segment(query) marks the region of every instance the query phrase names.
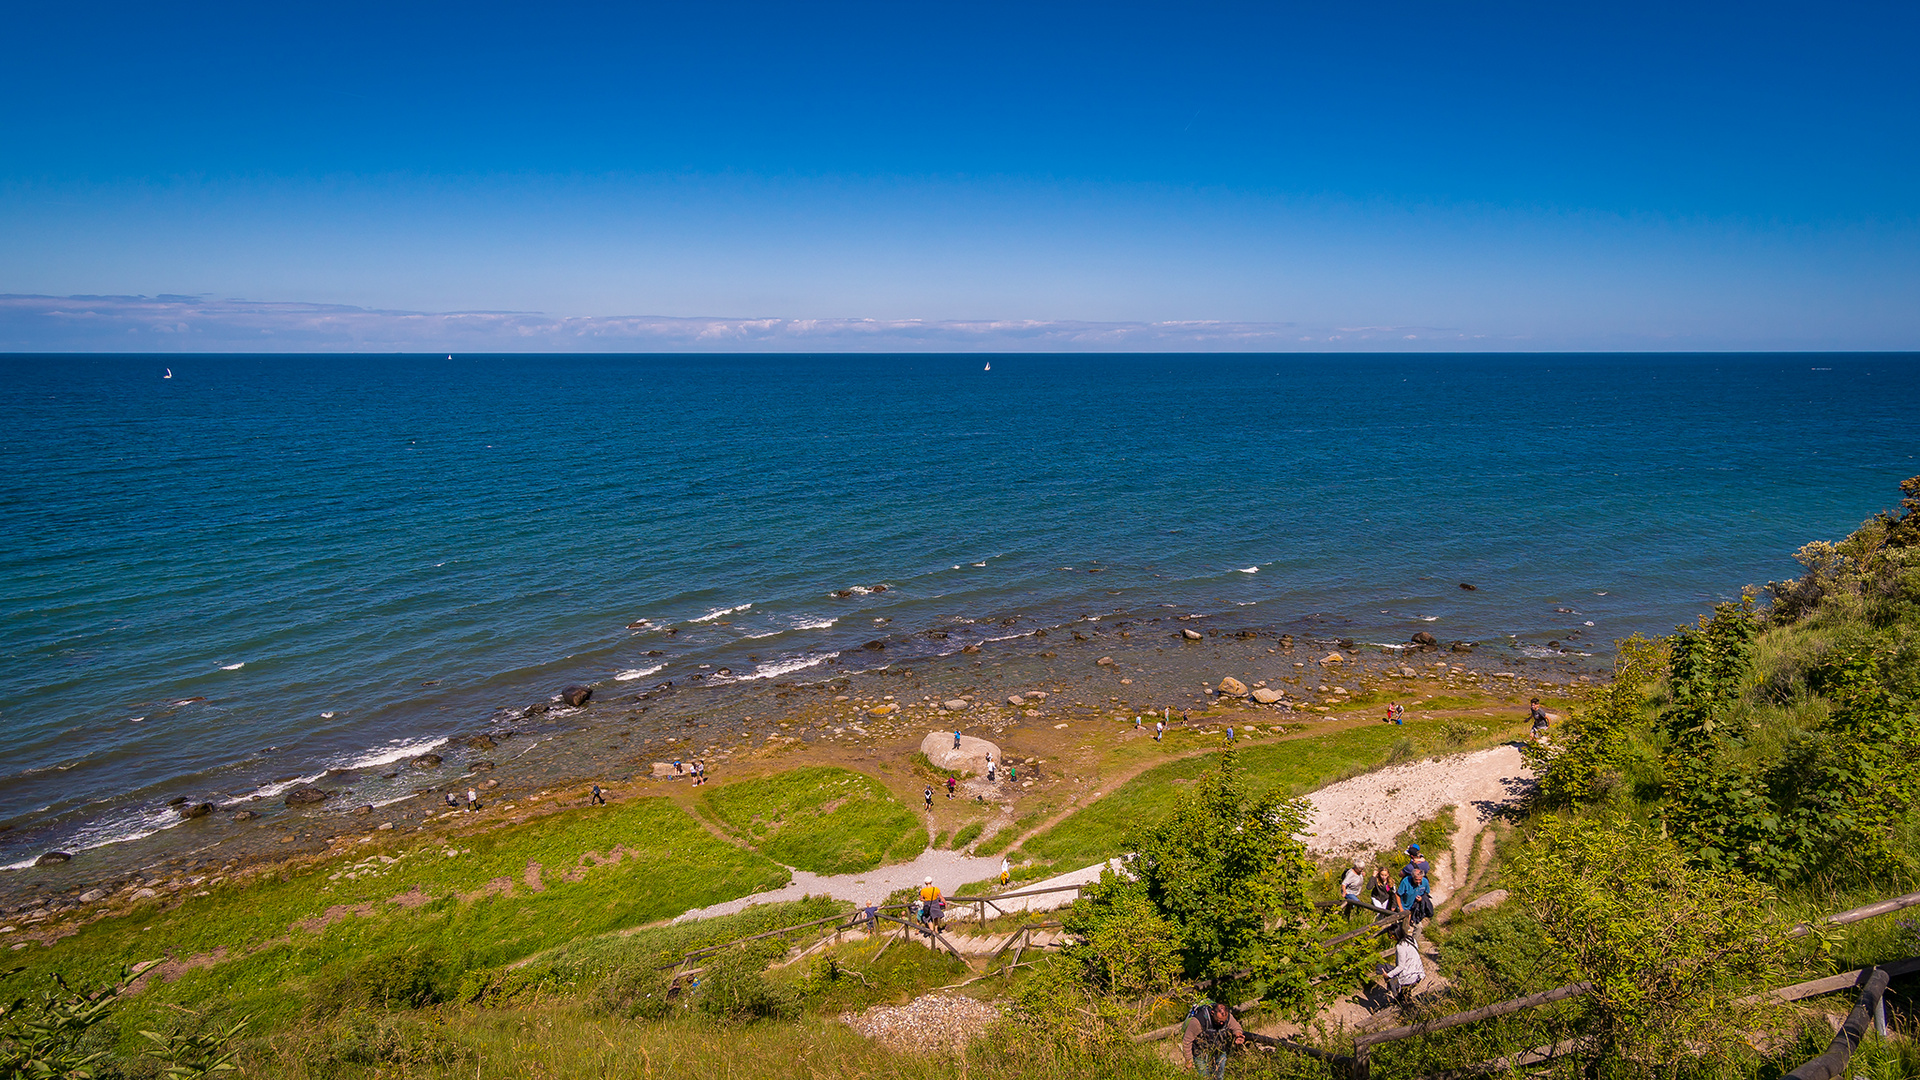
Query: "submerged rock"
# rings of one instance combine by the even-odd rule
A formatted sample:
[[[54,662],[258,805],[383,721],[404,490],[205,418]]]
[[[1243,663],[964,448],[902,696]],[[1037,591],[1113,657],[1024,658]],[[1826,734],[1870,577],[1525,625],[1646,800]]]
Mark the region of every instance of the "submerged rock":
[[[324,790],[310,786],[303,786],[287,791],[282,804],[289,806],[308,805],[318,804],[325,801],[332,794]]]
[[[441,755],[430,753],[414,758],[410,763],[413,768],[423,769],[437,767],[442,763],[443,759]]]
[[[182,806],[179,811],[181,818],[190,820],[205,817],[211,814],[214,808],[210,802]]]
[[[71,853],[56,850],[47,852],[38,858],[35,863],[36,866],[54,865],[71,861],[73,857]]]
[[[580,707],[592,698],[593,690],[589,687],[578,685],[570,685],[563,689],[560,696],[567,705],[574,707]]]

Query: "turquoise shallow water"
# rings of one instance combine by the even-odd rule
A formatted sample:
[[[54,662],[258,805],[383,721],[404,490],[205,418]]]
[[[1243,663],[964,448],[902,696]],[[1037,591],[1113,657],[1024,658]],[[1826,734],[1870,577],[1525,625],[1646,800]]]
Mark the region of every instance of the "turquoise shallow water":
[[[1897,481],[1919,472],[1920,357],[1772,355],[1745,356],[1008,356],[979,356],[0,357],[0,726],[0,864],[131,836],[169,823],[168,796],[237,800],[321,769],[407,755],[460,727],[575,682],[637,689],[665,679],[806,678],[836,652],[855,665],[949,650],[1032,626],[1118,611],[1235,613],[1243,622],[1394,643],[1418,630],[1536,653],[1551,639],[1591,652],[1632,631],[1660,633],[1747,584],[1794,575],[1791,551],[1898,502]]]

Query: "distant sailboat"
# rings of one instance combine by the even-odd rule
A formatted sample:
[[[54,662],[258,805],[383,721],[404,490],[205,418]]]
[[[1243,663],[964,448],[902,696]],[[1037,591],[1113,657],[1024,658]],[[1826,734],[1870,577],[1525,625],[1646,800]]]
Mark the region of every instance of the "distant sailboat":
[[[991,362],[987,362],[983,370],[991,372]]]
[[[170,379],[173,377],[169,366],[163,378],[166,379]]]

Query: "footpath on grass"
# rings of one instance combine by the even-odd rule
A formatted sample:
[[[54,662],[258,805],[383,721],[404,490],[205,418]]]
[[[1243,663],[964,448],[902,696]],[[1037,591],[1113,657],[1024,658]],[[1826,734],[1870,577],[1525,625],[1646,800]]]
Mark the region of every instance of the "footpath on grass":
[[[1456,830],[1446,857],[1436,860],[1433,888],[1436,905],[1446,902],[1467,883],[1475,842],[1488,823],[1504,814],[1532,781],[1516,744],[1503,744],[1489,749],[1404,763],[1330,784],[1307,796],[1310,805],[1308,847],[1311,854],[1368,860],[1390,848],[1398,837],[1452,806]],[[1000,860],[944,850],[926,850],[912,861],[858,873],[823,875],[796,869],[790,884],[683,913],[675,922],[735,914],[752,905],[784,902],[810,896],[828,896],[862,905],[883,903],[891,893],[921,885],[928,876],[950,896],[960,883],[986,880],[999,872]],[[1061,888],[1057,893],[1021,897],[1000,906],[1005,912],[1053,910],[1070,902],[1077,894],[1065,887],[1092,883],[1118,859],[1104,861],[1011,889],[1022,894]],[[949,917],[966,918],[971,914],[961,907]]]

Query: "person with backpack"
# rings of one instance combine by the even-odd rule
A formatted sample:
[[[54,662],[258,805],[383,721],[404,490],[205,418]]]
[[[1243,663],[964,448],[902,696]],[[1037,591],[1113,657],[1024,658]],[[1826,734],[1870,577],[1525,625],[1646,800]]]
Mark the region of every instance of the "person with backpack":
[[[1409,927],[1403,927],[1396,936],[1395,955],[1395,966],[1381,970],[1389,992],[1401,1006],[1411,1004],[1412,990],[1424,977],[1424,963],[1418,950],[1415,932]]]
[[[955,797],[957,782],[953,776],[947,776],[946,783],[947,797],[952,800]]]
[[[1539,698],[1531,698],[1529,710],[1529,718],[1531,725],[1531,737],[1536,740],[1545,738],[1549,730],[1550,722],[1548,715],[1542,706]]]
[[[1433,913],[1429,887],[1424,870],[1416,866],[1400,882],[1396,889],[1400,909],[1409,913],[1408,927],[1417,926],[1419,922],[1431,917]]]
[[[1348,904],[1354,906],[1366,906],[1360,897],[1368,881],[1361,869],[1359,860],[1355,859],[1344,872],[1341,881],[1342,899]]]
[[[924,801],[926,809],[930,811],[933,807],[933,790],[929,784],[925,789],[924,794]]]
[[[1431,874],[1431,863],[1422,855],[1419,843],[1409,844],[1406,854],[1408,861],[1401,871],[1401,877],[1408,877],[1417,869],[1429,875]]]
[[[1183,1050],[1198,1076],[1222,1080],[1229,1050],[1245,1044],[1245,1032],[1226,1004],[1202,1001],[1191,1009],[1183,1025],[1182,1038]]]

